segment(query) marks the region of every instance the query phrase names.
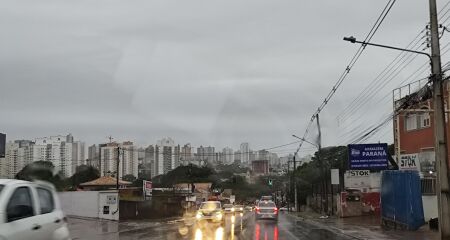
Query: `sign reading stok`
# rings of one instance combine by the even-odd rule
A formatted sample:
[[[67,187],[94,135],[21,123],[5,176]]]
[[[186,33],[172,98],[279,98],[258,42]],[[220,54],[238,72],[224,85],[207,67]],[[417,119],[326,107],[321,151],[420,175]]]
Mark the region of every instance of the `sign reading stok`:
[[[388,169],[388,157],[387,144],[352,144],[348,145],[349,168],[355,170],[383,170]]]

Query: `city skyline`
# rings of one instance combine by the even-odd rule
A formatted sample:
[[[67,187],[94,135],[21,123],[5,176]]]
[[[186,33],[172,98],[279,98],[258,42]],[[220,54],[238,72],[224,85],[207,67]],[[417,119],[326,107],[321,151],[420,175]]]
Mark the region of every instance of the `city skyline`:
[[[104,141],[94,142],[89,142],[85,141],[83,137],[78,137],[80,136],[72,133],[71,131],[66,134],[76,135],[78,140],[79,139],[85,143],[85,152],[88,153],[88,147],[94,145],[105,144],[111,142],[117,142],[130,141],[136,144],[136,146],[143,147],[147,147],[150,145],[154,145],[160,139],[167,137],[172,138],[167,136],[156,138],[152,141],[145,141],[149,143],[141,143],[136,141],[132,138],[124,139],[117,139],[112,136],[105,136]],[[229,145],[219,146],[208,143],[198,144],[194,144],[190,141],[184,142],[178,141],[174,139],[177,145],[182,146],[186,144],[190,144],[191,146],[196,148],[201,146],[206,147],[211,146],[217,149],[230,148],[234,151],[240,150],[242,143],[250,143],[248,149],[252,151],[266,150],[267,148],[271,148],[279,145],[283,143],[277,145],[261,147],[253,147],[253,144],[245,141],[240,142],[233,145]],[[287,147],[274,150],[274,152],[281,152],[279,155],[287,156],[288,155],[295,152],[298,144],[292,144]],[[42,138],[42,136],[30,137],[25,137],[12,139],[8,133],[6,133],[6,142],[18,140],[29,140],[34,141],[37,139]],[[300,156],[307,155],[316,151],[315,149],[308,146],[303,146],[301,151],[299,153]],[[55,134],[53,135],[44,135],[47,136],[61,136],[61,134]],[[295,142],[295,139],[291,140],[289,143]]]
[[[262,149],[253,150],[248,142],[241,143],[236,150],[227,146],[222,149],[209,145],[194,146],[189,143],[180,144],[170,137],[166,137],[156,140],[153,145],[141,146],[127,140],[119,142],[110,137],[108,142],[88,145],[76,136],[70,134],[39,137],[32,139],[11,139],[7,137],[5,158],[1,159],[0,166],[0,176],[12,178],[25,166],[36,161],[50,161],[55,167],[55,171],[59,172],[66,177],[72,176],[78,166],[87,165],[97,168],[102,176],[114,175],[118,172],[120,178],[130,174],[137,177],[144,172],[148,176],[156,176],[167,173],[179,166],[191,164],[199,166],[223,164],[231,164],[235,163],[252,168],[253,161],[266,161],[267,166],[281,166],[286,164],[286,158],[291,158],[293,154],[284,156],[273,152]],[[115,163],[120,158],[119,169]]]

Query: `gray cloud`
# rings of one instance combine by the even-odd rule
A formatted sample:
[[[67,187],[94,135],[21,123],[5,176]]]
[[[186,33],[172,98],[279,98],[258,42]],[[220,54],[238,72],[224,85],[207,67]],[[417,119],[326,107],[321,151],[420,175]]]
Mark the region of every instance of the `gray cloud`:
[[[196,145],[236,146],[246,140],[255,148],[277,145],[292,141],[291,133],[302,134],[310,117],[345,67],[357,47],[341,40],[346,35],[364,37],[386,2],[345,0],[341,1],[129,1],[3,1],[4,7],[0,9],[0,107],[2,114],[0,125],[9,138],[31,138],[45,135],[71,132],[89,143],[103,142],[110,133],[118,139],[130,139],[143,144],[153,143],[160,137],[171,136],[181,144],[190,142]],[[321,117],[325,145],[342,144],[340,136],[348,123],[357,126],[375,121],[385,112],[390,110],[391,104],[376,106],[355,123],[350,120],[339,127],[334,117],[394,58],[395,53],[378,49],[368,49]],[[399,1],[373,40],[383,43],[402,46],[407,44],[428,21],[426,2]],[[378,97],[387,93],[421,64],[419,60],[405,69]]]

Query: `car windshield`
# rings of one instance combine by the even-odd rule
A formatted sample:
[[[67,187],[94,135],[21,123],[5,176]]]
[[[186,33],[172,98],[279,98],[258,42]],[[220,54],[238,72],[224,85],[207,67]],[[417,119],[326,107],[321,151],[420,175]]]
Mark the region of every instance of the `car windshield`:
[[[265,208],[268,207],[276,207],[275,203],[271,202],[260,202],[259,205],[259,207]]]
[[[200,207],[201,210],[215,210],[220,208],[220,203],[210,202],[205,202],[207,203],[202,203]]]
[[[47,239],[51,236],[64,239],[277,239],[342,239],[328,231],[328,226],[346,228],[335,232],[361,233],[377,237],[392,234],[388,239],[450,239],[450,149],[450,0],[100,0],[0,0],[0,185],[0,224],[0,230],[23,231],[16,238]],[[52,225],[21,218],[31,214],[50,220]],[[30,187],[17,192],[18,203],[9,203],[15,189],[23,185]],[[320,221],[314,229],[296,217]],[[390,225],[403,228],[414,231],[396,232]],[[57,231],[42,238],[38,232]],[[61,232],[70,232],[73,236],[59,237]],[[384,178],[400,175],[396,182]],[[37,191],[38,186],[45,186],[49,191]],[[366,236],[351,236],[362,240]],[[64,225],[71,230],[58,229]],[[383,233],[371,234],[374,229]]]

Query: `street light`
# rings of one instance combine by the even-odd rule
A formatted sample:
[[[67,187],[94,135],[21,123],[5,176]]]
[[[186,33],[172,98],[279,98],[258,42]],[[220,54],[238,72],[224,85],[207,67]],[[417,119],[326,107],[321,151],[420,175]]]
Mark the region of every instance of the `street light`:
[[[368,45],[385,48],[391,49],[408,52],[424,55],[426,55],[430,60],[431,62],[432,58],[431,55],[425,52],[423,52],[407,49],[395,47],[384,45],[372,43],[367,42],[363,41],[357,41],[357,39],[355,37],[351,36],[349,37],[344,37],[343,39],[344,41],[348,41],[352,43],[359,43],[363,45],[363,47],[367,46]]]

